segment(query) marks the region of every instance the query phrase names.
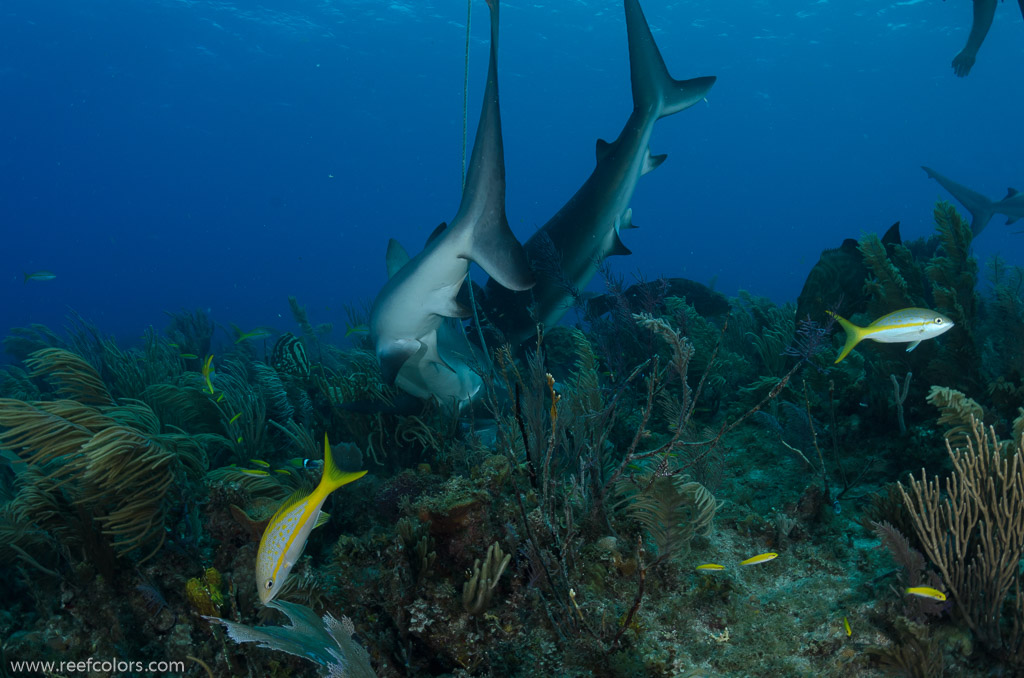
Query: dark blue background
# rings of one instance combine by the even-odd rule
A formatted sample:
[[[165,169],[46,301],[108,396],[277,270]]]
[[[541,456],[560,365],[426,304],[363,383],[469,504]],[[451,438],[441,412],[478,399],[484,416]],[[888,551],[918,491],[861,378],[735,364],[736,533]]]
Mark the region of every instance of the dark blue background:
[[[293,294],[309,307],[313,321],[344,325],[343,305],[370,301],[385,278],[383,256],[388,236],[398,237],[414,252],[436,223],[453,217],[459,201],[466,4],[462,2],[267,0],[254,10],[251,3],[119,0],[4,0],[0,10],[0,332],[36,321],[59,327],[69,307],[122,337],[137,337],[148,324],[164,325],[164,310],[204,307],[218,322],[293,328],[286,297]],[[902,219],[905,238],[929,234],[933,202],[948,196],[918,168],[925,163],[996,200],[1024,181],[1024,25],[1016,2],[1002,3],[972,75],[958,80],[948,64],[965,40],[971,11],[967,0],[687,2],[646,1],[643,6],[674,77],[720,76],[706,103],[657,123],[651,151],[670,154],[668,162],[640,182],[633,204],[636,230],[624,235],[635,256],[615,260],[618,271],[695,278],[732,295],[740,288],[781,301],[793,299],[821,250]],[[508,219],[523,240],[563,204],[593,169],[595,138],[615,138],[631,108],[624,23],[620,1],[503,3],[500,74],[508,179]],[[474,0],[469,97],[470,140],[479,109],[486,59],[486,6]],[[981,259],[999,251],[1013,264],[1024,265],[1024,240],[997,217],[975,245]],[[55,281],[22,283],[22,271],[55,271]]]

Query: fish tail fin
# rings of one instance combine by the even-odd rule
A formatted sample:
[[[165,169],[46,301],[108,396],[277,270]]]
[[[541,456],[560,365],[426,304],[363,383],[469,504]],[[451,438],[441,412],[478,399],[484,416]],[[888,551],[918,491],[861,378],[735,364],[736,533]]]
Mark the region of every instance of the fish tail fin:
[[[716,76],[701,77],[688,80],[675,80],[670,75],[651,32],[638,0],[625,0],[625,7],[634,109],[653,110],[659,119],[690,107],[703,99],[716,81]]]
[[[27,283],[31,276],[27,273],[23,271],[23,284],[27,284]]]
[[[328,494],[342,486],[357,480],[365,475],[368,471],[348,472],[344,471],[337,467],[334,463],[327,434],[325,432],[324,461],[324,465],[322,478],[320,484]]]
[[[987,225],[994,215],[993,201],[981,194],[938,173],[926,166],[921,167],[927,173],[929,177],[934,179],[959,202],[968,210],[972,217],[971,227],[973,236],[978,236]]]
[[[856,325],[839,315],[831,311],[825,311],[830,315],[837,320],[845,332],[846,340],[844,347],[835,361],[835,365],[847,357],[854,347],[864,339],[864,329]]]

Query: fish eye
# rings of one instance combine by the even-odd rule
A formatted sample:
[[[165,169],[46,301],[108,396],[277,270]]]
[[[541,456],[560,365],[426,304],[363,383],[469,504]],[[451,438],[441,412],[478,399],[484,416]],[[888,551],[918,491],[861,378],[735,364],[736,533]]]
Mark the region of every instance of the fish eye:
[[[273,588],[274,583],[274,579],[267,579],[265,583],[265,588],[269,590],[269,589]]]
[[[940,317],[935,319],[935,324],[940,325],[943,323],[943,319]]]

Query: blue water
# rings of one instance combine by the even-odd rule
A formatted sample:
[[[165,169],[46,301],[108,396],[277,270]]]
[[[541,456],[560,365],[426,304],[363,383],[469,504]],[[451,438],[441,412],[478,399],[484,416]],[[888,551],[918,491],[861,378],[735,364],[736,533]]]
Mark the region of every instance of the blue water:
[[[258,4],[179,0],[3,0],[0,17],[0,332],[36,321],[60,328],[69,308],[125,339],[167,322],[163,311],[203,307],[220,323],[291,329],[288,294],[307,304],[312,321],[345,325],[344,304],[369,303],[385,279],[384,249],[391,236],[415,251],[436,224],[453,216],[459,202],[466,9],[465,2],[270,0]],[[640,181],[633,203],[635,230],[623,235],[634,256],[614,260],[617,271],[694,278],[732,295],[740,288],[781,301],[794,299],[821,250],[901,220],[905,238],[929,235],[934,200],[950,198],[918,167],[924,163],[994,199],[1024,182],[1024,23],[1016,2],[1003,2],[971,76],[958,80],[948,64],[965,42],[971,10],[967,0],[683,2],[646,1],[643,8],[674,77],[719,76],[707,102],[657,123],[651,151],[670,155],[667,163]],[[510,223],[523,241],[567,200],[593,169],[595,139],[616,137],[632,107],[621,2],[556,0],[503,4],[500,71]],[[479,106],[486,64],[486,6],[474,1],[469,86],[470,141]],[[998,216],[974,245],[981,260],[999,252],[1012,263],[1024,266],[1024,238]],[[22,271],[53,270],[57,280],[22,284]]]

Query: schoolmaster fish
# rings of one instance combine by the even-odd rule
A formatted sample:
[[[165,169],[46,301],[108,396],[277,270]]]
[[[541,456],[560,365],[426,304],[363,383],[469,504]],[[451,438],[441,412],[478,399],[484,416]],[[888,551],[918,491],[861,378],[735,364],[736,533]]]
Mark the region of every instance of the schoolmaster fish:
[[[262,603],[266,604],[274,598],[281,589],[291,569],[300,556],[310,533],[317,523],[324,502],[333,491],[362,477],[368,471],[344,472],[333,463],[328,437],[325,433],[324,458],[324,468],[320,482],[315,489],[297,492],[285,501],[270,520],[260,542],[256,564],[256,579],[258,594]]]

